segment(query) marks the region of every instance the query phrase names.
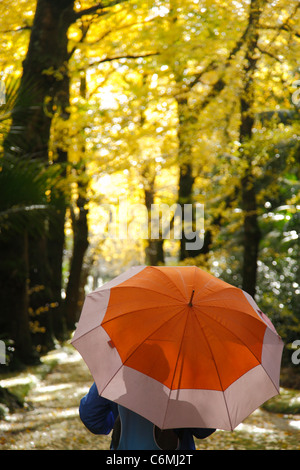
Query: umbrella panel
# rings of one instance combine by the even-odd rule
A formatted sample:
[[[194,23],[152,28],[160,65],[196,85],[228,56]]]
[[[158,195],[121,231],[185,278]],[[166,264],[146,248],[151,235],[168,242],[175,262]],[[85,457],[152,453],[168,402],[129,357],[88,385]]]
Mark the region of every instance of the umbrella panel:
[[[184,269],[139,267],[131,270],[98,290],[88,295],[73,342],[88,365],[95,380],[100,394],[137,412],[162,428],[177,427],[214,427],[222,429],[232,429],[264,401],[278,393],[280,362],[283,345],[275,330],[266,326],[258,312],[256,304],[241,291],[198,269]],[[187,306],[196,282],[197,287],[193,300],[193,307]],[[160,292],[157,299],[156,288]],[[129,300],[129,308],[124,308]],[[137,289],[131,290],[137,284]]]
[[[247,371],[260,363],[263,339],[267,325],[258,318],[252,315],[252,310],[245,298],[240,298],[239,308],[248,308],[250,313],[234,310],[214,301],[215,305],[208,306],[209,298],[202,304],[200,300],[190,308],[184,300],[174,302],[163,295],[156,296],[152,294],[145,309],[145,293],[141,288],[127,287],[126,292],[133,301],[121,302],[123,287],[112,289],[109,304],[102,325],[116,347],[124,364],[156,379],[171,389],[189,388],[223,390]],[[166,361],[168,365],[169,373],[163,365]]]

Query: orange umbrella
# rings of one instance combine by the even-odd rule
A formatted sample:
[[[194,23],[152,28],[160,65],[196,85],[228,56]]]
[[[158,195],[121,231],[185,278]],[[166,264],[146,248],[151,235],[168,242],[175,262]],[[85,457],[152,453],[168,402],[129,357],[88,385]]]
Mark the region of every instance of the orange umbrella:
[[[266,400],[279,393],[279,377],[283,343],[269,319],[260,311],[252,298],[245,292],[196,267],[161,267],[137,266],[124,273],[87,296],[72,343],[82,356],[94,377],[99,394],[136,412],[161,428],[204,427],[232,430]]]

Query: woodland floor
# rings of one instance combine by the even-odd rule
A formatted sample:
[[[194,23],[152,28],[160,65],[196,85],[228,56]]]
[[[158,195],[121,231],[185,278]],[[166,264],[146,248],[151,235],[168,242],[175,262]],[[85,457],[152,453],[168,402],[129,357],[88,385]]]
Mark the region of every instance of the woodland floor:
[[[110,436],[96,436],[87,431],[81,422],[78,413],[78,407],[80,399],[88,390],[92,382],[90,373],[78,353],[70,345],[49,353],[44,357],[42,365],[11,376],[4,374],[0,375],[0,385],[25,396],[25,406],[10,412],[4,406],[2,418],[0,422],[0,450],[94,450],[109,449]],[[261,408],[256,411],[232,432],[218,431],[204,441],[196,441],[197,449],[204,450],[300,450],[300,391],[282,389],[281,395],[273,400],[274,410],[283,409],[280,403],[284,405],[285,412],[270,412]]]

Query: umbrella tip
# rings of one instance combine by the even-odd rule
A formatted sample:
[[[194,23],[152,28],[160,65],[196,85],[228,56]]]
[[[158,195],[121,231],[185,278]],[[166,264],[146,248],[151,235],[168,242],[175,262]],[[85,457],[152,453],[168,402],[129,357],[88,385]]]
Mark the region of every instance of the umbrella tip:
[[[193,289],[190,300],[188,304],[188,306],[192,307],[193,306],[192,301],[194,294],[195,291]]]

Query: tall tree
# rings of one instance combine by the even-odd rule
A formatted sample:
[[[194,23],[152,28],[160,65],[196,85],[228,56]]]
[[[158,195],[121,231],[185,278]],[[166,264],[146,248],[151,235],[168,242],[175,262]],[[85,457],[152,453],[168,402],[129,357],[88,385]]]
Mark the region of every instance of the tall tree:
[[[74,1],[66,0],[61,2],[57,1],[38,0],[27,53],[23,65],[23,71],[20,83],[19,92],[12,115],[11,129],[4,143],[5,155],[13,155],[20,158],[25,156],[28,160],[37,159],[48,165],[48,155],[51,125],[57,105],[65,109],[68,102],[68,39],[67,34],[73,14]],[[48,348],[53,345],[52,338],[53,333],[49,306],[54,300],[52,289],[58,290],[55,286],[56,280],[60,278],[61,264],[57,258],[62,256],[64,217],[62,212],[60,227],[57,226],[59,220],[49,222],[52,228],[51,241],[57,248],[50,255],[48,242],[49,236],[44,232],[42,236],[31,233],[25,247],[25,241],[20,242],[23,246],[22,250],[27,253],[30,286],[32,293],[30,301],[31,309],[36,312],[41,312],[39,320],[44,329],[42,344],[46,344]],[[58,160],[66,162],[66,152],[58,150]],[[22,106],[21,99],[27,93],[27,107]],[[15,128],[19,130],[17,134],[13,133]],[[58,213],[62,209],[57,206]],[[54,286],[51,282],[55,279]]]
[[[258,191],[255,182],[256,177],[255,172],[255,156],[251,148],[251,140],[253,137],[253,130],[255,126],[255,117],[256,83],[255,74],[258,68],[258,64],[264,51],[260,46],[259,42],[261,35],[261,30],[264,26],[265,17],[262,21],[264,11],[269,1],[257,0],[251,0],[249,7],[249,19],[248,26],[244,33],[245,39],[242,81],[242,88],[240,96],[240,112],[241,118],[239,128],[239,140],[240,144],[239,153],[243,166],[241,181],[241,194],[243,214],[243,255],[242,278],[242,288],[253,296],[255,296],[256,290],[257,266],[261,236],[259,224]],[[283,29],[290,19],[294,16],[300,5],[296,5],[288,15],[282,26]]]
[[[259,245],[261,235],[258,220],[257,205],[253,171],[252,166],[253,155],[246,149],[252,135],[252,130],[254,122],[254,113],[253,106],[255,98],[254,89],[254,76],[259,55],[257,50],[259,35],[259,23],[263,8],[267,2],[260,0],[251,0],[249,8],[249,18],[245,38],[245,45],[243,81],[240,103],[241,108],[240,111],[241,118],[239,131],[240,139],[240,157],[243,161],[245,168],[241,181],[242,204],[244,221],[243,225],[244,235],[242,280],[243,278],[242,288],[254,297],[256,286],[257,264]]]
[[[69,50],[68,32],[70,25],[86,15],[104,15],[109,7],[121,3],[125,0],[113,0],[107,4],[97,3],[80,10],[74,9],[74,0],[37,0],[36,9],[28,48],[24,62],[18,95],[12,114],[11,128],[4,143],[5,158],[14,157],[24,157],[30,160],[38,159],[48,165],[51,128],[54,116],[58,113],[64,121],[68,121],[69,89],[69,60],[74,50]],[[46,327],[47,344],[51,345],[52,328],[49,314],[49,305],[60,302],[62,260],[64,237],[65,202],[63,192],[50,188],[52,201],[56,203],[58,219],[54,225],[50,220],[48,232],[41,237],[31,233],[28,239],[17,239],[19,252],[26,255],[28,263],[23,273],[21,267],[16,273],[16,277],[21,276],[27,279],[29,273],[31,288],[38,284],[42,289],[39,293],[33,288],[32,301],[32,309],[46,312],[43,322]],[[55,146],[56,154],[54,158],[64,168],[67,162],[67,149],[59,144]],[[12,240],[11,250],[6,249],[2,255],[3,260],[9,259],[9,253],[16,251],[16,240]],[[16,314],[27,309],[27,298],[20,296],[23,307],[15,309]],[[7,298],[15,296],[15,288],[5,291]],[[22,358],[22,350],[17,350],[17,354]],[[24,103],[24,96],[26,96],[26,107]]]
[[[70,203],[70,208],[73,236],[73,244],[67,285],[66,290],[66,296],[63,308],[63,312],[58,312],[59,316],[58,321],[66,320],[66,325],[69,331],[73,331],[79,318],[80,310],[79,300],[80,298],[80,291],[82,276],[82,270],[85,254],[88,247],[88,227],[87,216],[88,212],[87,205],[87,189],[89,180],[86,174],[85,159],[86,146],[84,133],[79,144],[81,147],[81,155],[80,160],[76,166],[77,178],[77,198],[75,203]],[[87,89],[86,88],[86,75],[83,71],[80,78],[80,96],[86,100]]]

